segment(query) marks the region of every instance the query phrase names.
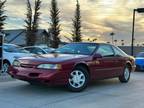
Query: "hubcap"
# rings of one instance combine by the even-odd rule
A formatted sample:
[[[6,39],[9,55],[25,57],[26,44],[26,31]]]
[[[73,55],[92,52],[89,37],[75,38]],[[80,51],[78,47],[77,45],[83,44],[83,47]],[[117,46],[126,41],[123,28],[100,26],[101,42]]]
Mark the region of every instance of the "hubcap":
[[[74,71],[70,74],[69,83],[72,87],[77,88],[79,88],[83,86],[85,82],[86,79],[84,73],[83,72],[79,70],[76,70]]]
[[[3,73],[7,73],[8,72],[9,64],[5,63],[3,65]]]
[[[130,73],[128,68],[126,68],[124,74],[126,80],[128,80]]]

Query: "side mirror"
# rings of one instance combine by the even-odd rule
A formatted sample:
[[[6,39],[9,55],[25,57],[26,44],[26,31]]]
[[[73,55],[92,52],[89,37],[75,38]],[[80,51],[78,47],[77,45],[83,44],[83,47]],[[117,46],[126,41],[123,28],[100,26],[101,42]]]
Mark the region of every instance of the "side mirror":
[[[93,59],[96,60],[94,59],[102,58],[102,55],[97,53],[95,55],[94,53]]]

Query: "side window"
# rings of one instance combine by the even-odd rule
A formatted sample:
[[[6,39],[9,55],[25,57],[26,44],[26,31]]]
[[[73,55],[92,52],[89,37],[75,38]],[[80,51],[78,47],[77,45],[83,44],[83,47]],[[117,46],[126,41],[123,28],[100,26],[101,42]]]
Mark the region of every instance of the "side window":
[[[120,56],[127,56],[127,54],[120,49],[116,47],[113,46],[113,49],[115,53],[115,55]]]
[[[112,46],[106,45],[100,45],[97,51],[97,53],[101,54],[103,57],[109,57],[114,56],[114,53],[112,48],[110,47]]]

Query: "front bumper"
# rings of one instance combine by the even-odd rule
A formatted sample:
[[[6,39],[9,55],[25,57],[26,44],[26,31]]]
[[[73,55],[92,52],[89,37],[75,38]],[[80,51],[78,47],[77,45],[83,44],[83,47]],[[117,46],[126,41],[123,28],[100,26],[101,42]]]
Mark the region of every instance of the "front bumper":
[[[9,70],[9,74],[14,78],[21,80],[30,82],[33,81],[31,82],[36,82],[49,85],[63,85],[67,84],[69,75],[69,71],[67,70],[46,70],[42,69],[28,68],[16,67],[18,68],[12,67],[10,67]]]

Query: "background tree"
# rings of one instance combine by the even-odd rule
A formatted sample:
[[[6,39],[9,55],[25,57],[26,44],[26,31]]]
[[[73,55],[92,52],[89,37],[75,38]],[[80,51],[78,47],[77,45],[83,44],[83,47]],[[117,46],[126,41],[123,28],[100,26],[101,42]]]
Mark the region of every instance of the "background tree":
[[[7,0],[1,1],[3,0],[0,0],[0,31],[1,33],[4,27],[4,23],[5,25],[4,21],[5,21],[7,16],[5,15],[4,14],[5,10],[4,9],[6,1]]]
[[[39,25],[39,21],[40,17],[39,19],[41,13],[39,12],[41,5],[41,0],[35,0],[34,14],[33,19],[32,28],[33,42],[32,44],[35,44],[37,38],[37,34]]]
[[[59,14],[60,12],[57,5],[57,1],[56,0],[52,0],[51,3],[51,7],[50,14],[51,18],[50,16],[51,22],[50,26],[52,27],[50,27],[51,31],[51,36],[52,38],[51,43],[51,47],[56,48],[58,48],[60,41],[59,35],[60,33],[60,26],[59,21],[60,23]]]
[[[34,45],[36,41],[36,37],[38,37],[36,35],[38,30],[39,20],[40,12],[39,12],[41,4],[41,1],[40,0],[36,0],[35,3],[34,12],[34,16],[33,14],[31,4],[29,0],[27,0],[27,12],[26,17],[27,15],[26,19],[27,18],[25,21],[26,25],[25,24],[26,30],[26,43],[29,47],[30,46]]]
[[[25,28],[26,26],[26,43],[29,47],[32,43],[31,40],[32,42],[31,38],[33,37],[32,34],[32,10],[31,5],[29,0],[27,0],[27,11],[25,23],[26,23]]]
[[[82,41],[81,34],[81,17],[80,8],[79,1],[77,0],[76,9],[75,13],[75,17],[73,21],[73,28],[72,32],[73,42],[81,42]]]

